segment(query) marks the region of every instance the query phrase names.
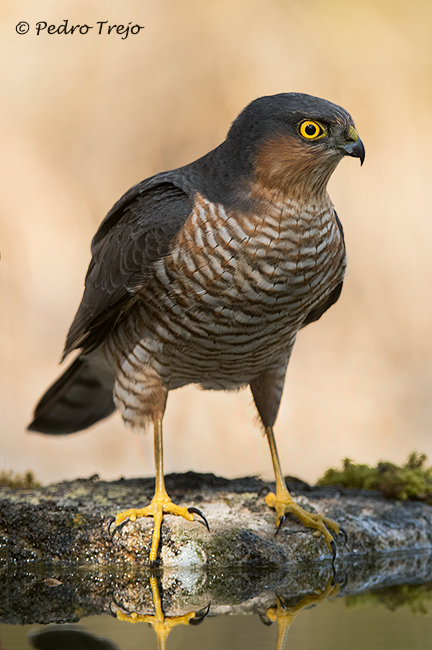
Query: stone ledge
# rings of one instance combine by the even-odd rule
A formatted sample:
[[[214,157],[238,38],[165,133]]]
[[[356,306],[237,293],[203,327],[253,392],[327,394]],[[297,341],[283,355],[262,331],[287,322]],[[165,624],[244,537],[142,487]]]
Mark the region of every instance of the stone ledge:
[[[0,557],[9,562],[33,561],[46,563],[67,562],[76,564],[109,565],[121,562],[139,566],[146,565],[153,523],[151,519],[140,519],[133,523],[128,522],[112,539],[107,530],[108,520],[119,511],[145,505],[152,498],[154,479],[133,479],[105,482],[93,477],[31,490],[0,489]],[[267,484],[256,478],[233,479],[190,473],[166,476],[167,489],[174,501],[180,504],[196,506],[204,512],[210,524],[210,533],[198,522],[189,523],[172,516],[164,517],[161,557],[163,567],[283,566],[296,563],[330,560],[330,555],[323,541],[316,538],[295,519],[289,517],[275,538],[274,515],[259,495],[260,489]],[[342,560],[348,557],[421,549],[432,549],[432,508],[421,503],[389,501],[374,493],[326,488],[312,488],[298,480],[288,484],[295,498],[304,508],[323,513],[343,525],[348,537],[347,544],[338,543],[338,557]]]

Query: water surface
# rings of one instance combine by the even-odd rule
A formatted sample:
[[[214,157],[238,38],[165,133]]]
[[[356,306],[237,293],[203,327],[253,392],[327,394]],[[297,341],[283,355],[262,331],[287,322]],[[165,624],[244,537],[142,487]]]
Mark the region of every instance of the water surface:
[[[383,586],[344,597],[340,594],[347,586],[335,584],[330,577],[323,587],[294,598],[285,598],[272,591],[238,604],[211,604],[208,613],[199,625],[174,623],[181,621],[167,614],[165,620],[173,625],[168,635],[159,629],[159,643],[153,626],[148,622],[130,622],[137,618],[133,612],[127,612],[124,605],[110,604],[111,614],[121,611],[126,620],[120,620],[109,614],[82,616],[78,605],[73,616],[78,622],[62,624],[21,624],[1,623],[0,628],[0,650],[7,650],[121,650],[132,650],[164,648],[171,650],[216,650],[234,648],[238,650],[290,650],[332,650],[336,647],[354,650],[424,650],[432,648],[432,583]],[[140,617],[153,615],[159,606],[158,600],[161,581],[153,581],[153,605],[145,605]],[[206,609],[197,610],[199,619]],[[226,574],[221,574],[221,580],[226,579]],[[57,587],[52,587],[54,595]]]

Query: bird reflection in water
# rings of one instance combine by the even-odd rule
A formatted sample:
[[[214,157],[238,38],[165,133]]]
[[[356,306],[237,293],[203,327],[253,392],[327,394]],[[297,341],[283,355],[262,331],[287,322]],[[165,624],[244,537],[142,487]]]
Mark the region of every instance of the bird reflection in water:
[[[182,615],[169,617],[165,616],[162,605],[161,590],[156,576],[151,575],[150,582],[154,607],[154,614],[150,615],[127,611],[124,606],[117,602],[113,602],[110,607],[111,614],[120,620],[132,623],[149,623],[153,628],[157,636],[158,650],[165,650],[168,635],[173,628],[179,625],[197,625],[203,622],[210,611],[210,605],[196,612],[192,611]],[[284,650],[289,628],[299,612],[305,609],[337,596],[339,592],[339,585],[335,580],[335,576],[331,575],[323,589],[318,588],[302,597],[299,601],[292,605],[287,604],[292,598],[282,596],[275,593],[275,604],[266,610],[264,614],[260,613],[261,620],[267,625],[272,625],[276,620],[278,627],[276,650]],[[214,616],[218,612],[212,612]]]
[[[261,613],[261,619],[266,625],[270,625],[277,621],[278,627],[276,650],[284,650],[285,644],[289,628],[299,612],[326,600],[337,596],[341,587],[334,580],[334,576],[328,579],[326,586],[322,589],[317,589],[301,598],[295,605],[289,606],[287,602],[283,597],[276,594],[276,605],[269,608],[263,616]]]
[[[134,623],[146,623],[151,625],[157,637],[157,650],[166,650],[168,637],[172,629],[180,625],[198,625],[203,622],[210,612],[210,603],[204,608],[175,616],[166,616],[163,608],[160,581],[156,575],[150,575],[149,579],[154,610],[153,614],[142,614],[128,609],[124,603],[113,598],[109,607],[110,614],[119,621]],[[270,625],[277,621],[278,630],[275,650],[284,650],[289,629],[294,620],[301,611],[337,596],[340,588],[333,575],[327,581],[325,586],[303,596],[295,602],[291,595],[284,596],[274,592],[273,604],[264,610],[258,612],[263,624]],[[40,650],[115,650],[120,649],[109,640],[95,636],[88,632],[69,625],[64,627],[52,626],[32,634],[29,640],[33,648]],[[212,616],[219,615],[216,606],[212,612]]]
[[[154,607],[154,614],[139,614],[136,612],[130,612],[121,604],[115,601],[110,606],[110,613],[119,620],[134,623],[149,623],[153,628],[157,636],[158,650],[165,650],[167,638],[171,630],[175,627],[181,625],[197,625],[201,623],[209,613],[210,608],[210,604],[197,612],[192,611],[182,615],[170,617],[165,616],[162,605],[162,601],[158,579],[155,575],[151,575],[149,579]]]

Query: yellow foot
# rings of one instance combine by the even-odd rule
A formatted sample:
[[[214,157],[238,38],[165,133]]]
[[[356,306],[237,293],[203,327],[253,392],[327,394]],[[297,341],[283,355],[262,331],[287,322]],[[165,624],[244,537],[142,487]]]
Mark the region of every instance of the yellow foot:
[[[157,556],[161,537],[161,528],[164,514],[171,514],[183,517],[189,521],[194,521],[194,514],[201,517],[208,530],[209,530],[208,522],[201,511],[194,507],[179,506],[173,503],[167,493],[163,492],[155,495],[149,505],[140,509],[131,509],[120,513],[109,522],[109,529],[114,523],[114,533],[120,525],[128,521],[134,522],[137,518],[141,517],[152,516],[154,519],[154,526],[149,561],[150,569],[158,566]]]
[[[283,650],[288,630],[293,621],[299,612],[304,609],[313,606],[327,599],[337,596],[340,588],[338,583],[333,584],[333,578],[329,578],[326,585],[323,590],[318,589],[311,594],[309,594],[302,598],[295,606],[289,607],[285,604],[283,598],[276,595],[276,599],[277,605],[267,610],[266,615],[267,619],[272,623],[277,620],[278,625],[277,650]]]
[[[307,527],[314,529],[314,536],[322,536],[327,546],[332,553],[334,558],[336,551],[336,547],[333,533],[337,536],[340,531],[338,524],[334,521],[322,515],[310,513],[305,510],[295,503],[287,491],[277,496],[271,492],[266,495],[265,499],[268,506],[276,510],[276,525],[278,533],[287,513],[294,515]]]
[[[153,615],[146,615],[133,612],[122,611],[123,607],[114,601],[116,608],[114,612],[110,604],[110,611],[113,616],[122,621],[133,623],[147,623],[152,625],[158,640],[158,648],[165,649],[168,635],[173,628],[179,625],[197,625],[201,623],[207,615],[211,605],[197,612],[189,612],[181,616],[171,617],[166,617],[163,611],[161,598],[158,584],[155,576],[150,576],[150,582],[155,612]]]

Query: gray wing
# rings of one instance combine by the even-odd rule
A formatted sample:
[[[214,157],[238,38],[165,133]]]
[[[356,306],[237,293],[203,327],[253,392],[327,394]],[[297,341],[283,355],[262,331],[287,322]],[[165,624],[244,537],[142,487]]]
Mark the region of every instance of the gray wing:
[[[303,322],[301,326],[302,328],[313,322],[317,321],[332,305],[336,303],[340,296],[342,290],[343,284],[342,280],[333,290],[327,297],[323,302],[310,311],[306,318]]]
[[[189,191],[186,180],[177,172],[159,174],[131,188],[114,206],[102,222],[92,242],[92,257],[85,280],[85,288],[82,300],[68,333],[64,351],[64,356],[77,347],[87,351],[95,348],[104,340],[115,324],[122,310],[133,300],[133,296],[145,281],[150,265],[167,254],[172,240],[182,227],[192,210],[193,192]]]

